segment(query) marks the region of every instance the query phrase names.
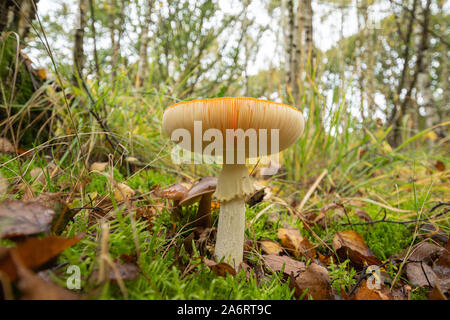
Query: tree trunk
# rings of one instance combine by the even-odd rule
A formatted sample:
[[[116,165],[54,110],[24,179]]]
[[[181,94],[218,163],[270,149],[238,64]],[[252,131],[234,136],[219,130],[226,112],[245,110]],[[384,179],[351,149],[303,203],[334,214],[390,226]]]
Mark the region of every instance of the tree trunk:
[[[313,12],[312,7],[311,0],[304,0],[305,16],[305,47],[307,58],[309,62],[309,71],[308,69],[309,74],[312,74],[314,69],[314,59],[315,53],[314,55],[313,34]]]
[[[39,0],[0,0],[0,34],[6,31],[12,31],[16,32],[19,36],[21,41],[25,39],[29,32],[31,26],[30,22],[34,20],[36,16],[36,10]]]
[[[303,72],[305,69],[305,52],[303,42],[303,37],[305,22],[305,9],[303,0],[299,0],[298,4],[297,13],[298,26],[297,31],[297,45],[298,43],[297,52],[298,66],[296,69],[296,76],[298,87],[298,101],[295,102],[298,106],[300,103],[300,90],[303,86]]]
[[[100,77],[100,70],[98,58],[97,47],[96,31],[95,24],[95,12],[93,0],[89,0],[90,12],[91,30],[93,37],[93,53],[94,57],[95,69],[97,79],[101,78]]]
[[[433,93],[431,88],[430,69],[430,54],[428,40],[427,42],[428,36],[426,38],[423,49],[424,50],[423,54],[422,65],[421,69],[418,71],[417,80],[417,90],[420,94],[422,98],[422,102],[418,105],[423,107],[425,112],[425,124],[427,128],[429,128],[438,123],[438,117],[433,97]],[[419,29],[419,33],[423,35],[428,32],[424,28],[420,23],[417,29]],[[414,114],[418,114],[419,110],[411,110]],[[422,15],[424,16],[426,8],[424,8]],[[418,40],[416,45],[420,46],[420,42]],[[431,144],[433,140],[429,139],[429,143]]]
[[[402,122],[403,118],[407,111],[413,99],[411,99],[413,91],[416,88],[418,75],[423,72],[423,68],[424,66],[423,62],[425,53],[428,48],[428,30],[430,11],[431,0],[427,0],[425,7],[422,11],[423,23],[423,27],[419,45],[417,55],[416,70],[411,80],[405,97],[402,102],[400,106],[400,111],[396,118],[394,128],[394,133],[392,141],[394,146],[400,145],[402,140],[401,130]],[[415,19],[412,16],[411,19]]]
[[[8,25],[8,16],[10,11],[12,12],[14,4],[9,0],[2,0],[4,1],[0,1],[0,34],[2,34],[6,29]]]
[[[74,79],[74,83],[77,83],[77,78],[83,76],[83,69],[85,65],[86,60],[84,50],[84,39],[86,23],[86,16],[88,5],[87,0],[79,0],[78,12],[77,23],[75,31],[73,55],[75,74]]]
[[[441,102],[437,107],[438,123],[441,123],[450,118],[450,109],[448,108],[448,104],[450,100],[449,94],[448,81],[448,48],[445,44],[441,44],[441,59],[440,63],[442,67],[441,76],[442,90],[443,90]],[[440,127],[436,130],[439,138],[445,138],[447,135],[447,131],[445,127]],[[440,30],[440,34],[445,34],[448,27],[445,19],[443,19]],[[445,16],[445,12],[443,6],[444,2],[439,2],[439,9],[443,16]]]
[[[409,68],[410,51],[412,34],[413,34],[414,24],[415,17],[418,0],[414,0],[412,10],[411,10],[405,37],[403,38],[405,46],[402,57],[404,62],[403,63],[402,70],[398,85],[393,100],[393,106],[391,114],[388,120],[389,124],[393,126],[392,134],[388,137],[389,143],[393,146],[398,146],[401,142],[401,125],[403,114],[402,115],[403,108],[401,104],[400,97],[402,90],[405,88],[407,76]],[[398,31],[402,37],[401,28],[400,30],[400,26]]]
[[[4,136],[11,140],[15,148],[19,146],[30,147],[47,140],[50,136],[51,128],[48,120],[51,115],[50,106],[41,100],[39,96],[33,96],[44,80],[32,66],[32,61],[21,51],[26,45],[25,39],[29,33],[31,23],[35,20],[38,0],[0,0],[0,45],[3,49],[0,65],[0,78],[2,82],[2,94],[0,94],[0,104],[5,107],[0,109],[0,136]],[[28,104],[27,111],[18,113],[22,108],[13,108],[12,106],[23,106]],[[17,38],[13,35],[5,36],[7,32],[15,32],[19,37],[20,44],[17,43]],[[32,96],[34,103],[29,103]]]
[[[286,77],[286,81],[288,96],[291,94],[295,83],[294,74],[294,63],[295,45],[294,38],[295,28],[295,24],[294,7],[293,0],[287,0],[286,5],[288,21],[287,22],[287,57],[286,66],[287,70]]]
[[[123,33],[124,27],[124,18],[125,0],[121,0],[118,8],[116,0],[110,0],[111,10],[109,14],[110,28],[111,52],[111,81],[114,86],[118,66],[121,58],[121,45],[120,41]],[[120,21],[116,24],[117,15]]]
[[[140,44],[139,51],[139,59],[137,75],[136,80],[136,88],[139,88],[143,86],[148,74],[148,54],[149,32],[149,27],[151,23],[151,15],[154,3],[154,0],[147,0],[144,11],[145,18],[144,19],[144,23],[142,26],[142,31]]]
[[[363,28],[361,27],[364,21],[367,21],[367,5],[365,0],[362,0],[360,5],[359,0],[355,0],[355,6],[357,9],[357,35],[355,48],[356,64],[356,71],[358,79],[358,83],[360,98],[360,113],[362,121],[365,121],[364,106],[366,92],[366,88],[365,84],[366,80],[366,75],[362,69],[362,63],[365,55],[363,50],[361,50],[364,41],[366,41],[366,46],[369,41],[366,40],[367,36],[366,35],[367,27]],[[371,117],[371,114],[368,115]],[[367,52],[367,50],[364,51]]]
[[[284,54],[284,58],[285,62],[284,67],[284,72],[286,84],[288,83],[287,78],[288,80],[289,66],[289,44],[287,17],[287,0],[281,0],[281,29],[283,45],[282,44]]]
[[[248,8],[250,4],[250,0],[244,0],[243,3],[244,9],[242,27],[242,31],[244,39],[244,48],[245,52],[244,55],[244,63],[243,67],[244,73],[244,96],[248,96],[249,87],[248,84],[248,72],[249,50],[249,39],[247,33],[247,31],[249,26],[248,15]]]

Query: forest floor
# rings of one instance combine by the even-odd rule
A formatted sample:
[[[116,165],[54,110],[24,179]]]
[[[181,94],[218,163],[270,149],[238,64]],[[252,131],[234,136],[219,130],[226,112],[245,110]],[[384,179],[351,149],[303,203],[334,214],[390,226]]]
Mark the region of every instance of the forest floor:
[[[262,191],[247,200],[244,263],[237,272],[228,265],[214,261],[213,255],[218,214],[220,203],[212,202],[212,228],[192,227],[199,204],[182,207],[179,215],[175,215],[172,201],[164,197],[163,190],[172,185],[181,183],[188,188],[195,182],[194,176],[163,166],[157,167],[136,162],[133,157],[123,161],[86,161],[75,166],[64,157],[56,158],[31,149],[18,155],[5,148],[7,141],[2,140],[3,148],[0,157],[0,173],[4,176],[3,201],[0,205],[1,236],[0,270],[9,277],[2,277],[4,298],[143,299],[410,299],[444,298],[449,289],[449,202],[450,187],[449,180],[450,159],[443,154],[430,157],[415,153],[403,153],[398,161],[388,161],[370,174],[362,177],[351,195],[342,196],[338,191],[338,177],[321,170],[302,182],[288,181],[276,176],[263,178],[257,169],[248,167]]]

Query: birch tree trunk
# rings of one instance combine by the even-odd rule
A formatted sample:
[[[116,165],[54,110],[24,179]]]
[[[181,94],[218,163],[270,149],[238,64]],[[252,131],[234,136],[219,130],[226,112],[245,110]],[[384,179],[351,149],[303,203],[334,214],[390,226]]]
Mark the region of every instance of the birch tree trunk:
[[[305,20],[305,11],[304,0],[299,0],[298,4],[297,13],[298,24],[297,33],[297,38],[298,48],[297,53],[299,61],[298,63],[299,65],[297,69],[297,77],[299,81],[299,93],[301,88],[303,88],[303,73],[305,69],[306,62],[305,53],[303,42],[304,38],[303,36],[304,32]]]
[[[86,60],[84,50],[84,41],[86,22],[87,21],[86,16],[88,5],[88,0],[79,0],[78,4],[78,13],[76,25],[75,30],[74,42],[73,57],[75,73],[74,79],[74,83],[77,83],[77,77],[82,77],[84,65]]]
[[[101,78],[100,77],[100,68],[98,59],[97,46],[97,38],[95,24],[95,12],[93,0],[89,0],[90,14],[91,29],[93,40],[93,53],[94,57],[95,69],[97,79]]]
[[[435,105],[431,86],[430,71],[430,56],[429,43],[427,35],[428,31],[425,24],[423,25],[419,23],[418,28],[418,33],[422,35],[422,38],[417,37],[418,40],[416,44],[422,51],[422,66],[418,69],[417,82],[417,91],[421,93],[422,100],[420,104],[424,109],[425,113],[425,122],[426,128],[430,128],[439,122],[439,119]],[[427,7],[421,9],[421,15],[420,19],[424,21],[429,19],[425,16],[429,14],[429,7],[430,3],[428,0]],[[417,115],[419,110],[412,110]],[[431,144],[434,142],[430,139],[427,140]]]
[[[142,26],[142,32],[140,41],[139,54],[139,59],[137,75],[136,80],[136,88],[139,88],[144,85],[144,82],[148,75],[148,54],[149,32],[149,27],[151,23],[151,15],[153,8],[154,0],[149,0],[145,2],[144,15],[145,15],[144,19],[144,23]]]
[[[249,50],[249,38],[247,34],[248,26],[249,28],[248,13],[248,8],[250,4],[250,0],[244,0],[243,2],[244,10],[243,14],[242,31],[244,39],[244,63],[243,67],[244,73],[244,96],[248,96],[248,92],[249,88],[248,83],[248,72]]]
[[[355,0],[355,5],[357,12],[357,35],[355,48],[356,64],[356,70],[358,79],[358,83],[360,98],[359,105],[360,103],[360,114],[363,121],[365,120],[364,107],[365,85],[364,87],[365,76],[363,70],[362,72],[363,51],[361,50],[363,41],[366,39],[366,28],[361,28],[363,21],[363,15],[364,9],[359,4],[359,0]]]
[[[448,84],[448,48],[445,44],[441,44],[441,63],[442,67],[441,76],[442,90],[443,90],[441,102],[438,106],[436,104],[438,120],[438,123],[441,123],[450,118],[450,108],[448,108],[448,104],[450,100]],[[440,30],[441,34],[445,34],[448,29],[447,20],[443,18]],[[436,130],[439,137],[444,138],[446,137],[446,131],[445,127],[440,127]],[[443,9],[444,2],[439,2],[439,9],[444,17],[444,7]]]
[[[416,68],[415,72],[411,80],[405,97],[401,104],[400,108],[400,112],[395,122],[394,140],[393,141],[395,146],[401,145],[402,138],[401,129],[403,117],[406,115],[408,110],[411,105],[412,101],[412,95],[415,88],[417,88],[417,81],[420,74],[423,73],[424,63],[424,57],[426,52],[428,48],[428,28],[429,24],[430,12],[431,0],[427,0],[425,7],[421,11],[421,19],[423,22],[423,26],[418,45]]]
[[[125,0],[121,0],[118,8],[116,0],[110,0],[109,4],[111,7],[109,14],[110,28],[111,52],[111,82],[114,83],[116,78],[117,70],[121,56],[121,38],[123,33],[124,27],[124,18]],[[116,24],[117,15],[120,21]]]
[[[305,20],[305,47],[307,58],[309,61],[309,72],[311,75],[314,69],[314,61],[313,38],[313,12],[312,7],[311,0],[303,0],[304,2]]]
[[[286,5],[288,21],[287,22],[287,59],[286,63],[287,69],[286,79],[287,89],[288,95],[292,94],[293,86],[295,82],[294,75],[294,55],[295,51],[294,46],[295,20],[294,11],[294,5],[293,0],[287,0]]]
[[[391,113],[389,117],[389,124],[393,126],[392,133],[388,138],[389,142],[392,146],[399,146],[401,139],[401,126],[402,118],[404,114],[404,109],[405,107],[400,99],[401,92],[406,86],[407,75],[409,70],[409,63],[411,55],[410,53],[411,47],[411,40],[413,32],[414,27],[414,23],[416,11],[418,0],[413,0],[412,8],[409,12],[410,15],[407,27],[406,33],[403,40],[405,45],[403,52],[402,59],[403,59],[402,70],[398,85],[393,99],[393,107]],[[400,27],[398,31],[401,35]]]
[[[300,9],[300,0],[297,7],[297,14],[296,16],[292,7],[292,15],[294,20],[293,27],[293,39],[291,51],[292,58],[291,65],[291,73],[292,77],[290,86],[292,91],[292,95],[295,105],[299,107],[300,101],[300,94],[299,85],[301,80],[300,65],[300,56],[301,52],[300,46],[302,37],[300,31],[300,22],[298,18],[298,13]]]

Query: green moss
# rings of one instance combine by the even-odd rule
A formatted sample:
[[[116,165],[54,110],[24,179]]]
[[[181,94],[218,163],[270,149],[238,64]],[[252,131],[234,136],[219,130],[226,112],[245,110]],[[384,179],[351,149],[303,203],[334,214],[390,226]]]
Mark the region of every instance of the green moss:
[[[14,36],[9,36],[6,41],[0,42],[0,78],[2,89],[6,99],[4,102],[3,95],[0,95],[0,104],[9,104],[13,87],[13,83],[12,81],[16,68],[17,44]],[[17,73],[17,77],[14,84],[14,97],[12,100],[13,105],[24,105],[31,97],[34,91],[32,81],[28,71],[19,57],[19,67]]]
[[[153,170],[143,170],[138,173],[127,179],[127,184],[132,188],[141,192],[148,192],[153,187],[157,185],[161,185],[163,187],[167,186],[171,184],[175,183],[175,177],[164,172]]]
[[[408,228],[401,224],[383,223],[377,223],[368,228],[361,226],[356,226],[355,230],[363,236],[367,245],[369,246],[376,256],[383,260],[385,260],[395,253],[399,253],[411,243],[412,237],[412,232]]]
[[[424,287],[417,287],[411,291],[411,300],[427,300],[427,297],[428,289]]]
[[[96,192],[100,195],[107,195],[111,189],[110,182],[108,177],[100,173],[94,172],[89,173],[90,182],[86,186],[86,193],[91,193]],[[113,177],[116,182],[120,182],[124,181],[124,177],[117,168],[113,168]]]
[[[258,283],[255,275],[251,274],[246,278],[245,271],[241,271],[237,276],[218,277],[202,263],[186,276],[182,277],[183,269],[175,267],[176,256],[175,247],[180,247],[179,243],[170,247],[164,255],[163,254],[168,244],[165,237],[165,226],[159,222],[156,223],[154,233],[147,232],[144,222],[138,222],[136,226],[141,255],[139,262],[142,272],[136,280],[125,281],[126,288],[130,299],[292,299],[293,291],[289,289],[288,283],[280,283],[276,277]],[[60,258],[61,261],[68,262],[68,265],[76,265],[80,267],[82,278],[82,288],[93,283],[86,282],[92,273],[99,266],[95,263],[98,244],[92,237],[84,237],[78,244],[64,251]],[[122,215],[120,211],[116,211],[116,220],[110,223],[110,240],[109,251],[112,258],[117,258],[122,254],[132,254],[136,252],[135,243],[129,216]],[[103,289],[100,299],[122,299],[123,295],[117,283],[110,283]],[[85,218],[79,217],[69,228],[67,235],[72,236],[82,230],[79,224],[85,224],[87,232],[100,232],[99,227],[87,227]],[[63,272],[59,275],[59,281],[63,284],[69,275]],[[192,261],[201,261],[197,252],[188,257]],[[182,248],[180,256],[187,257]]]

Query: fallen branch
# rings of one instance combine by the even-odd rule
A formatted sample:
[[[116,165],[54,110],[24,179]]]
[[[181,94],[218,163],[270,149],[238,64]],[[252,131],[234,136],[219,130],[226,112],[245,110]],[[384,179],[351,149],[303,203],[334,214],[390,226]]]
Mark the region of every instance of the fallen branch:
[[[352,222],[340,224],[343,225],[367,225],[384,222],[385,223],[389,223],[404,224],[415,223],[425,221],[429,221],[429,220],[437,218],[446,214],[450,212],[450,208],[447,209],[441,212],[430,217],[428,217],[420,219],[398,221],[394,220],[386,220],[386,217],[387,213],[385,208],[384,211],[384,215],[382,219],[365,222],[357,223],[350,223]],[[450,206],[450,203],[446,202],[440,202],[440,203],[434,206],[434,207],[430,209],[429,214],[436,210],[438,208],[442,206]]]

